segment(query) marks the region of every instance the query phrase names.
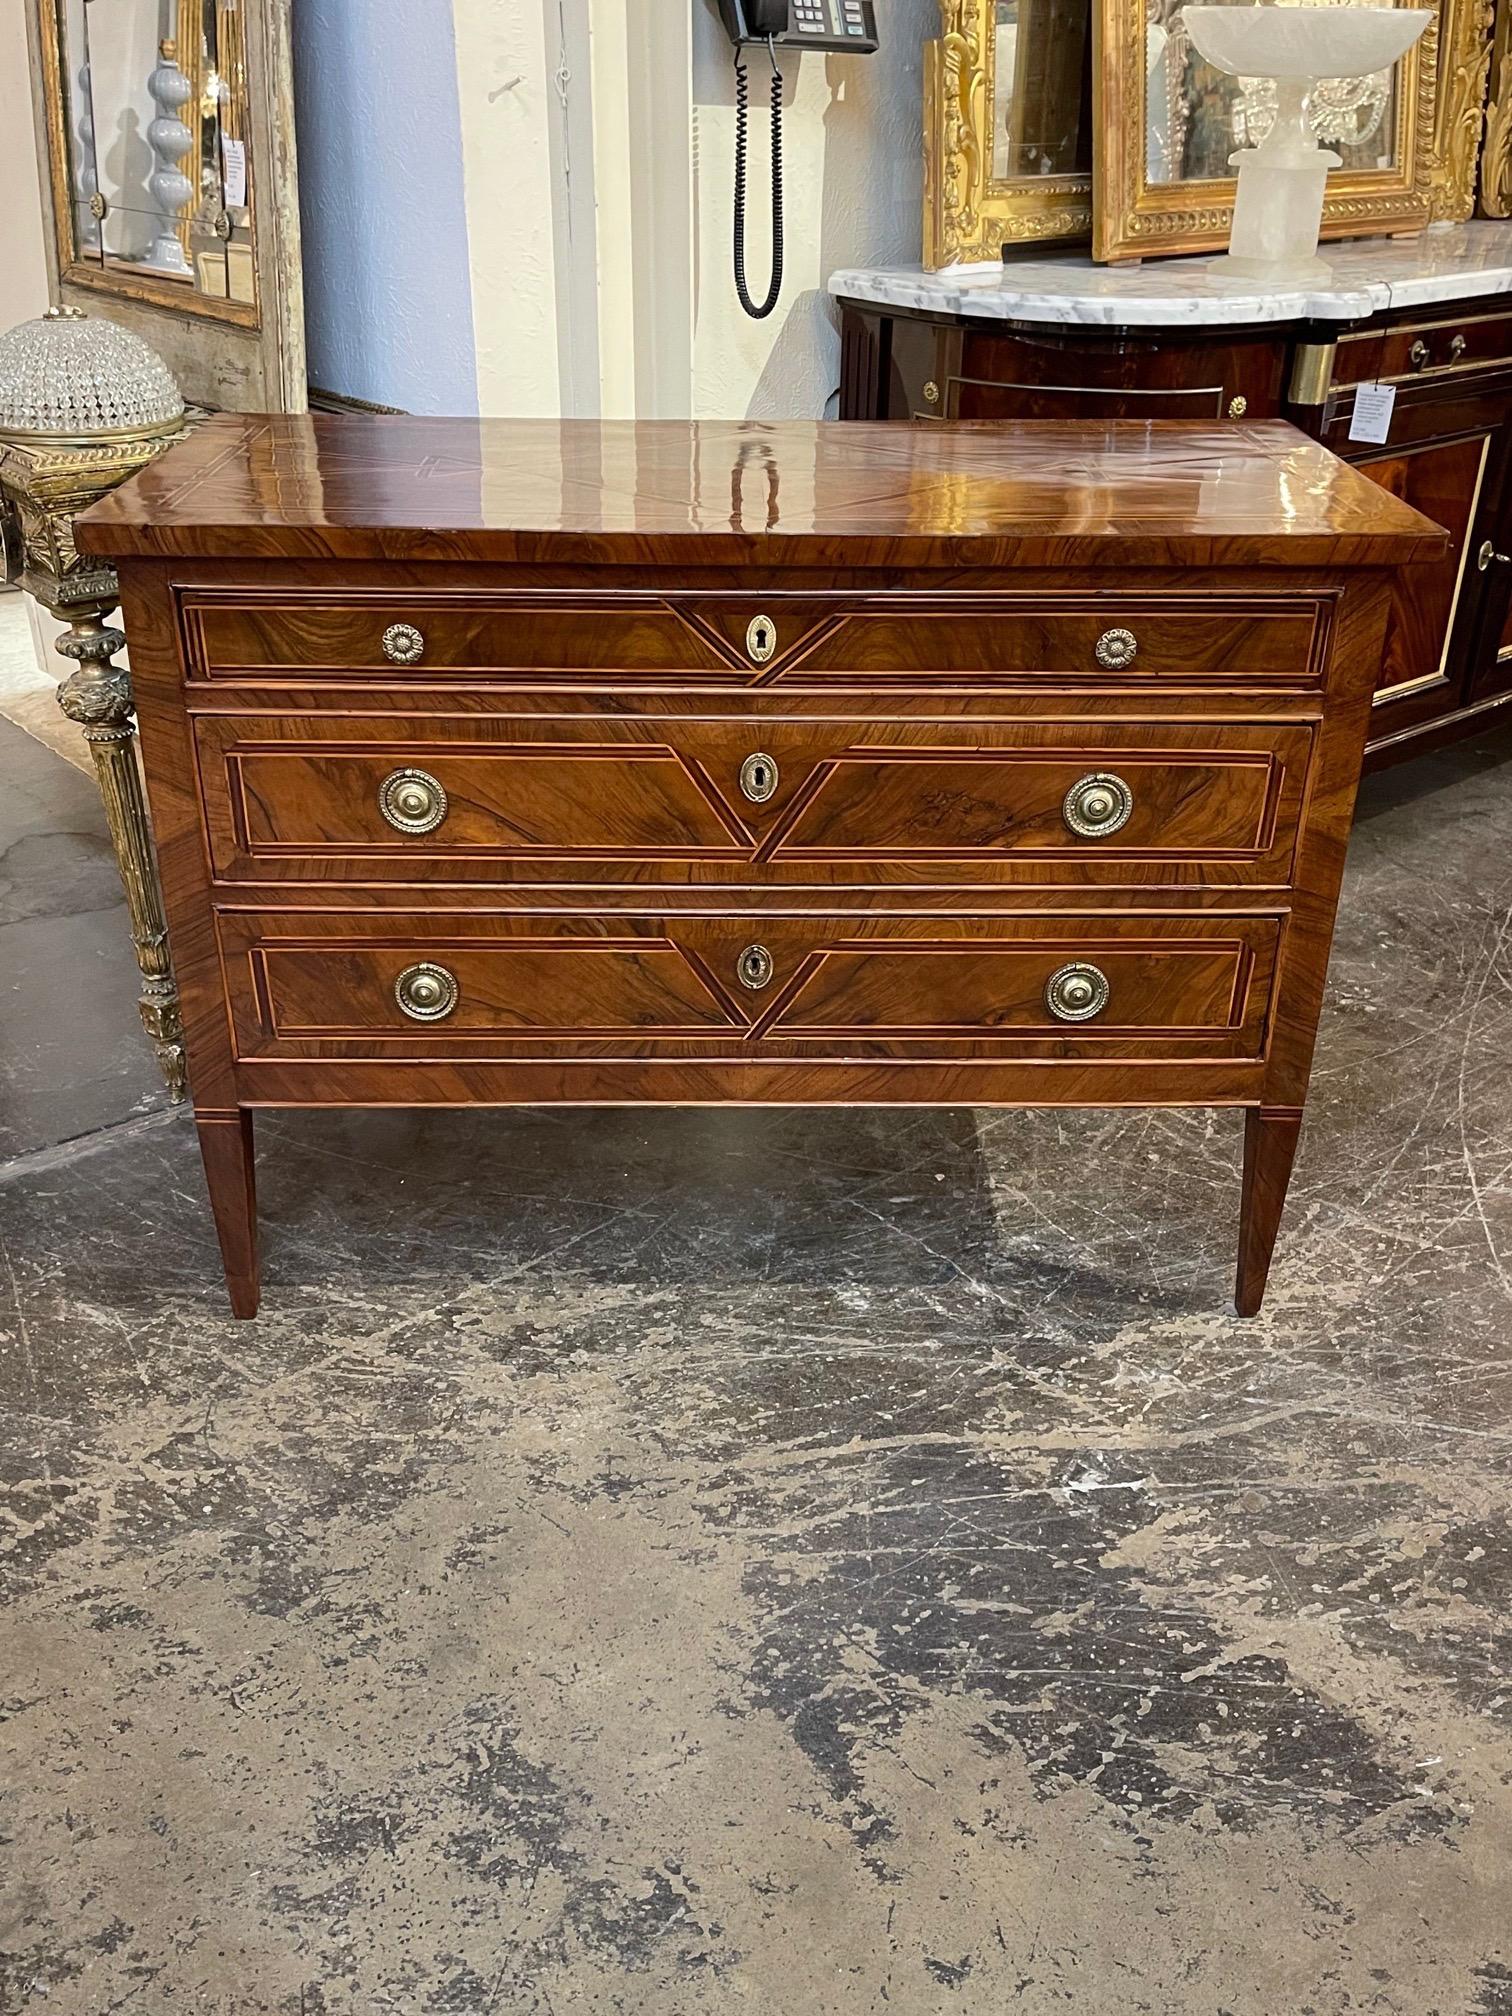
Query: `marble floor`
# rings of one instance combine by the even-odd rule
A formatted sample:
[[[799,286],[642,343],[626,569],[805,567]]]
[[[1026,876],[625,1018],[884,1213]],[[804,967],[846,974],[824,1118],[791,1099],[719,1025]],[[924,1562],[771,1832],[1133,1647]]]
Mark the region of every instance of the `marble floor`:
[[[1241,1127],[1235,1115],[549,1113],[267,1118],[260,1127],[266,1235],[264,1315],[238,1326],[225,1313],[191,1131],[154,1096],[88,809],[59,760],[15,734],[0,744],[0,803],[31,806],[5,857],[9,1157],[0,1177],[0,2005],[6,2016],[712,2016],[1000,2016],[1510,2016],[1512,1957],[1512,737],[1424,761],[1370,783],[1355,841],[1309,1124],[1264,1317],[1244,1324],[1228,1311]]]

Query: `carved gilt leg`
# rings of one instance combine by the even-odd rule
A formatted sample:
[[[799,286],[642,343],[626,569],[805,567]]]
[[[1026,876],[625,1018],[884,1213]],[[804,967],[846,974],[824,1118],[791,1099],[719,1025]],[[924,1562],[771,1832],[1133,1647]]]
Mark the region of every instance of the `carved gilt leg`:
[[[59,687],[58,700],[64,714],[81,727],[90,749],[125,896],[143,988],[139,1000],[140,1014],[172,1098],[185,1098],[186,1077],[179,998],[171,964],[162,896],[138,763],[132,699],[127,671],[110,661],[126,642],[122,631],[107,626],[100,611],[83,612],[64,607],[56,611],[70,626],[55,648],[78,667]]]

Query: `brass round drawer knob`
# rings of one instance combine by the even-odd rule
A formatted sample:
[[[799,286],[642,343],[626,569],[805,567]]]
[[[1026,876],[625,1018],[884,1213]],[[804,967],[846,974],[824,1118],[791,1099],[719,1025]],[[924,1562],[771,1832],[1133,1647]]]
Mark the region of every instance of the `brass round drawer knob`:
[[[747,756],[740,767],[739,780],[741,791],[748,801],[757,804],[765,803],[775,794],[779,779],[779,770],[776,762],[768,753],[757,751]]]
[[[1110,990],[1106,975],[1097,966],[1084,962],[1072,962],[1059,969],[1047,982],[1044,999],[1050,1013],[1057,1019],[1068,1022],[1088,1021],[1098,1015],[1108,1002]]]
[[[771,980],[774,968],[772,956],[766,947],[755,942],[744,949],[737,960],[737,974],[741,984],[749,990],[756,991],[765,987]]]
[[[425,646],[423,634],[412,625],[400,623],[389,626],[384,632],[381,640],[383,653],[392,662],[403,665],[413,665],[421,659]]]
[[[426,771],[416,768],[401,768],[389,774],[379,788],[379,805],[383,818],[398,831],[409,834],[424,834],[437,828],[446,816],[448,808],[447,794],[439,780]]]
[[[1120,669],[1132,663],[1137,655],[1138,643],[1134,634],[1126,628],[1119,627],[1108,630],[1099,637],[1094,648],[1094,654],[1099,664],[1108,669]]]
[[[416,1021],[429,1022],[445,1018],[456,1007],[460,990],[456,976],[443,966],[429,962],[422,962],[405,969],[395,982],[395,998],[402,1012]]]
[[[1062,808],[1064,823],[1073,833],[1086,838],[1102,838],[1117,832],[1126,824],[1132,813],[1134,802],[1132,790],[1122,778],[1112,773],[1090,773],[1076,782],[1067,793]]]

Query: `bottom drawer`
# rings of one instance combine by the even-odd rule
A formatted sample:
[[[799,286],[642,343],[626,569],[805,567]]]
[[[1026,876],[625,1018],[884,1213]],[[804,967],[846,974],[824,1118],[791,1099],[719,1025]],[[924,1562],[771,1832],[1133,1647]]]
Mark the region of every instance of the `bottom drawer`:
[[[348,1059],[675,1058],[747,1061],[901,1058],[1257,1059],[1263,1055],[1282,920],[1257,916],[888,916],[507,914],[252,913],[226,909],[217,919],[239,1057]]]

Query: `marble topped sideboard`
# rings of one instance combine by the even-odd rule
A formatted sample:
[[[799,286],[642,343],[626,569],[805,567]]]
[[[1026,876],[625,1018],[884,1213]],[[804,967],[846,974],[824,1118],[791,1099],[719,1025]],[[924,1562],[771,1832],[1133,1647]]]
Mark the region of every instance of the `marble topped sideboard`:
[[[838,270],[828,284],[843,313],[842,418],[1017,421],[1036,418],[1288,419],[1450,530],[1453,549],[1438,567],[1420,569],[1398,607],[1372,723],[1371,762],[1384,763],[1512,716],[1512,487],[1512,222],[1475,222],[1432,229],[1417,239],[1357,240],[1322,248],[1334,272],[1328,284],[1266,295],[1221,285],[1204,257],[1099,267],[1083,254],[1022,257],[998,265],[929,272],[918,266]],[[1390,386],[1395,397],[1385,440],[1357,438],[1356,391],[1371,382]]]
[[[1512,292],[1512,222],[1472,222],[1430,230],[1417,239],[1371,239],[1325,246],[1322,255],[1334,269],[1332,284],[1267,294],[1226,287],[1210,274],[1208,257],[1165,259],[1133,265],[1096,265],[1086,255],[1070,254],[929,272],[920,267],[842,269],[828,281],[832,296],[883,306],[987,320],[1095,327],[1156,328],[1177,324],[1210,327],[1309,322],[1349,323],[1390,311]]]

